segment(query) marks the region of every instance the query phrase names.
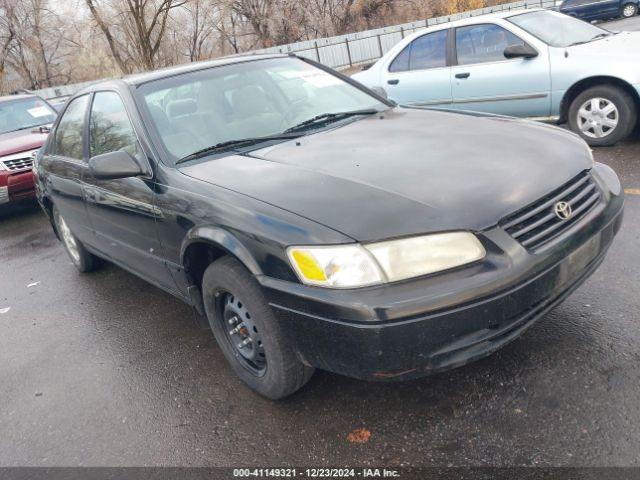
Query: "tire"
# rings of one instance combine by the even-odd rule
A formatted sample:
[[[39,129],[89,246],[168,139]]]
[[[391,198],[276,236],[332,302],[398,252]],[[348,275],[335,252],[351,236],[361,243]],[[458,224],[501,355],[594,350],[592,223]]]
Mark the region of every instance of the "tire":
[[[621,12],[621,16],[624,18],[629,18],[635,16],[638,12],[638,6],[635,4],[631,3],[627,3],[622,5]]]
[[[629,94],[620,88],[612,85],[604,84],[589,88],[578,95],[571,103],[568,114],[568,122],[570,129],[579,135],[591,146],[610,146],[627,137],[635,126],[637,117],[635,101]],[[597,102],[597,111],[592,115],[594,102]],[[609,112],[612,104],[615,109]]]
[[[228,256],[211,263],[204,273],[202,287],[206,313],[213,333],[226,359],[241,380],[257,393],[273,400],[281,399],[295,392],[308,382],[315,370],[311,367],[304,365],[298,357],[291,342],[276,319],[257,282],[242,264],[234,258]],[[241,349],[237,346],[243,342],[247,345]]]
[[[58,235],[69,257],[74,265],[80,273],[85,273],[93,271],[98,266],[98,258],[86,250],[84,246],[75,236],[68,227],[64,219],[55,205],[53,207],[53,218]]]

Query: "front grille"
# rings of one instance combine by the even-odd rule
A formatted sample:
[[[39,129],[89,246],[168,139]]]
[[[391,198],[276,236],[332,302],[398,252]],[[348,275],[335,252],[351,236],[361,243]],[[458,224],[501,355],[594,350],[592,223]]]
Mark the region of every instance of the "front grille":
[[[535,250],[559,235],[585,215],[598,203],[601,197],[600,189],[589,172],[585,171],[562,186],[539,200],[504,219],[500,224],[510,235],[528,249]],[[571,216],[565,220],[561,219],[556,213],[555,208],[558,202],[566,202],[570,205],[572,212]]]
[[[2,161],[9,171],[18,171],[31,169],[33,166],[33,160],[30,156],[25,158],[22,158]]]

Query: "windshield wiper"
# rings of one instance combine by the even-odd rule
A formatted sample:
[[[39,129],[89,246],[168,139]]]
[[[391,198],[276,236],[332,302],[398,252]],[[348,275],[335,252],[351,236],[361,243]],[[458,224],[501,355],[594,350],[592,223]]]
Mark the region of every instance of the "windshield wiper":
[[[603,32],[596,35],[590,39],[588,40],[575,42],[567,46],[574,46],[589,43],[600,38],[608,37],[609,36],[614,34],[610,33]]]
[[[361,110],[349,111],[344,112],[326,113],[318,115],[287,129],[282,133],[294,132],[303,129],[308,126],[325,121],[331,121],[359,115],[370,115],[380,113],[375,109],[365,109]]]
[[[274,140],[284,140],[297,138],[301,136],[300,134],[277,134],[267,136],[237,139],[226,141],[201,149],[179,159],[175,163],[175,165],[204,156],[205,155],[222,151],[235,149],[235,148],[254,145],[265,141]]]

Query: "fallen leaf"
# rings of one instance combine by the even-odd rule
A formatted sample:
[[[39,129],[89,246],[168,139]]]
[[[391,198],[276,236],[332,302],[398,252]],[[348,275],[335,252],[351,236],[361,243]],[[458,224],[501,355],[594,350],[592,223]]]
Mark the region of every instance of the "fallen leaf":
[[[8,312],[11,308],[12,307],[8,307],[0,309],[0,314],[4,314]]]
[[[27,285],[27,288],[30,288],[38,285],[42,282],[38,281],[36,282],[34,282]]]
[[[359,428],[348,434],[347,439],[350,443],[364,443],[368,442],[371,436],[371,432],[365,428]]]

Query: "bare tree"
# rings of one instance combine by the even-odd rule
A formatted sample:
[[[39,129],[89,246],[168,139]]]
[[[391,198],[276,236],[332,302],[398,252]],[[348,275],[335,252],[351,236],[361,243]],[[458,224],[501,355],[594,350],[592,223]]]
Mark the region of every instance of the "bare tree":
[[[64,48],[66,43],[62,29],[62,19],[49,8],[48,0],[22,0],[18,2],[11,0],[0,0],[0,8],[2,14],[0,18],[0,71],[5,72],[8,66],[21,78],[28,88],[40,88],[68,82],[69,76],[66,66],[65,58],[71,53]]]
[[[126,73],[139,69],[153,69],[166,63],[159,56],[160,49],[167,33],[167,26],[171,11],[185,4],[188,0],[103,0],[99,6],[98,0],[85,0],[94,20],[104,35],[113,56],[121,70]]]
[[[189,61],[199,61],[213,56],[216,46],[214,42],[214,38],[219,28],[221,21],[221,12],[220,5],[210,0],[190,0],[183,6],[184,13],[176,23],[175,28],[183,39],[186,49],[186,56]]]

